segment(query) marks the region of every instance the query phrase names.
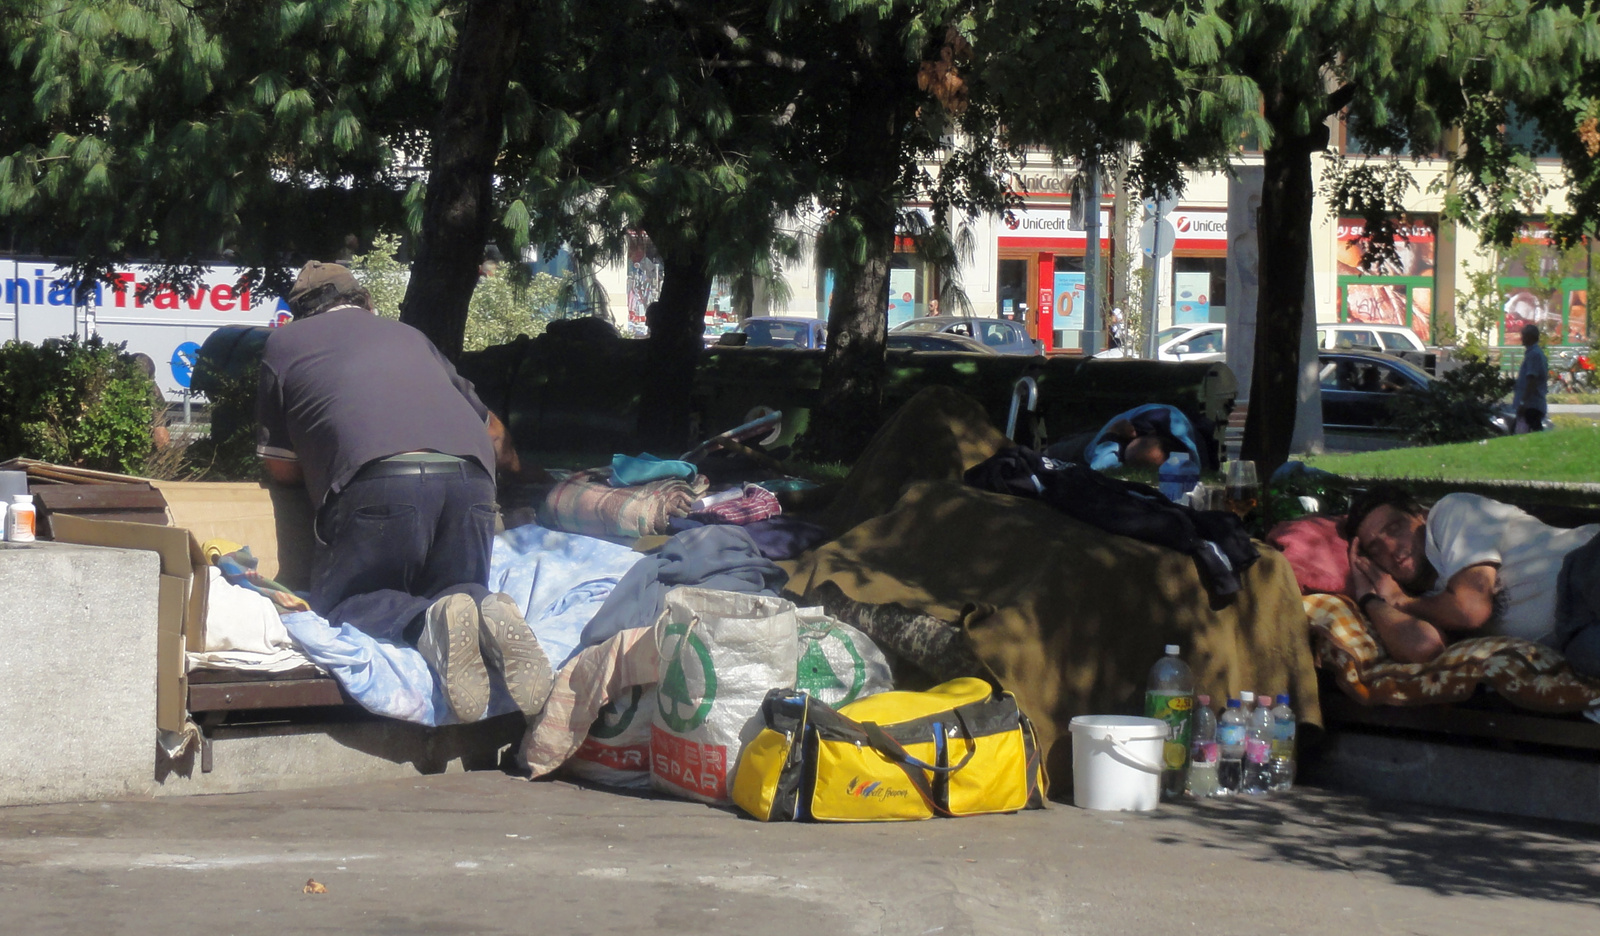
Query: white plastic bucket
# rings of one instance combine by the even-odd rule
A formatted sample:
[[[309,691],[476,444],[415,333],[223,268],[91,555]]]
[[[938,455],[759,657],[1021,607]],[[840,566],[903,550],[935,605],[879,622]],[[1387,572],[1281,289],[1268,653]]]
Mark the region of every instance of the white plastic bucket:
[[[1085,715],[1072,718],[1068,726],[1072,736],[1074,792],[1074,803],[1080,808],[1109,811],[1151,811],[1158,807],[1164,743],[1169,734],[1169,724],[1159,719],[1114,715]]]

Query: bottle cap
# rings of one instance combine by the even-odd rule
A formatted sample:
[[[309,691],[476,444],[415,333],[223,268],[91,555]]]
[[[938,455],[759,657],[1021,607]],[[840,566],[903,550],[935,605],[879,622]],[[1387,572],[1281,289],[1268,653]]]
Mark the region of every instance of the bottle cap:
[[[1269,691],[1262,691],[1257,694],[1258,699],[1265,703],[1274,700],[1274,695]]]
[[[1241,705],[1241,701],[1236,698],[1229,698],[1227,704],[1227,708],[1239,708]]]
[[[31,505],[33,502],[33,496],[30,494],[12,494],[14,504]]]
[[[1198,703],[1203,706],[1209,706],[1211,703],[1211,696],[1203,694],[1197,696]]]
[[[1171,644],[1165,645],[1165,654],[1171,656],[1175,656],[1179,655],[1181,649],[1179,645]]]
[[[1239,700],[1242,702],[1254,703],[1256,697],[1254,692],[1246,690],[1242,690],[1239,694]]]
[[[1286,694],[1278,694],[1275,700],[1277,704],[1286,705],[1290,703],[1290,697]]]

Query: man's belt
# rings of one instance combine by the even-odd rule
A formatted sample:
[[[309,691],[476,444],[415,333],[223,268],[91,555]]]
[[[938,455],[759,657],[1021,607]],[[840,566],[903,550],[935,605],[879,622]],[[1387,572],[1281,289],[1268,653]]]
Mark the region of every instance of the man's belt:
[[[476,461],[449,457],[440,457],[427,460],[406,460],[391,458],[371,462],[358,471],[352,480],[363,480],[388,477],[434,475],[458,475],[487,474]]]

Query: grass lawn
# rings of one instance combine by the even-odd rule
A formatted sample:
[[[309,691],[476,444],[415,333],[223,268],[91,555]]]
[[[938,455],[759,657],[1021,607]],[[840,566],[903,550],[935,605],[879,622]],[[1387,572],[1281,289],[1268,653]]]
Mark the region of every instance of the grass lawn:
[[[1353,476],[1459,480],[1525,480],[1600,483],[1600,426],[1590,419],[1557,417],[1554,431],[1491,439],[1484,442],[1402,449],[1345,455],[1327,455],[1306,459],[1310,465],[1340,474]]]

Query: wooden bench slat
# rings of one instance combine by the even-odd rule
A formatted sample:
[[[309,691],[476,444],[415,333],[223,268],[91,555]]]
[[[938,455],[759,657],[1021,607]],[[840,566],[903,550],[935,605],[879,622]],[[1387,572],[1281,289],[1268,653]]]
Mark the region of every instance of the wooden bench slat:
[[[1433,732],[1457,736],[1513,741],[1587,750],[1600,750],[1600,725],[1581,718],[1526,713],[1491,711],[1448,705],[1432,705],[1412,707],[1363,706],[1343,694],[1336,692],[1323,696],[1322,709],[1327,726],[1356,725]]]
[[[246,710],[324,706],[340,706],[354,702],[335,679],[324,678],[262,681],[195,683],[189,687],[189,711],[196,712]]]

